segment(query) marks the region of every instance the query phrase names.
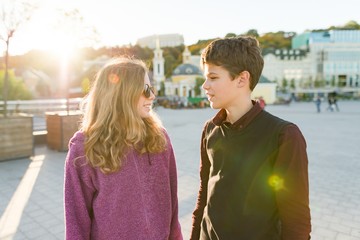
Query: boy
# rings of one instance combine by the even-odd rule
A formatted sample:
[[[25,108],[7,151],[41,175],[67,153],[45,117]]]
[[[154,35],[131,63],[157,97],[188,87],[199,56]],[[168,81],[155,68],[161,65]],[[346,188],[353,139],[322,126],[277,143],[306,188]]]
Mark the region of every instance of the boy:
[[[308,176],[308,164],[305,139],[297,126],[274,116],[263,110],[257,102],[251,100],[251,93],[259,80],[264,64],[258,41],[251,37],[238,37],[214,40],[203,50],[201,62],[206,80],[202,86],[206,93],[212,108],[220,110],[215,117],[207,122],[203,130],[201,142],[200,187],[196,207],[193,213],[193,223],[191,235],[191,240],[200,239],[288,240],[305,240],[310,238],[311,225],[310,220]]]

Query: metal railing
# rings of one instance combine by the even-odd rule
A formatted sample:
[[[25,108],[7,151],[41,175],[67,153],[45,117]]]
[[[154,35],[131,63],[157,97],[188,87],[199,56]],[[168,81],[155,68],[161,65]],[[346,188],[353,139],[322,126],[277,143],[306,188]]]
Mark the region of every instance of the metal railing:
[[[10,116],[18,113],[22,113],[44,116],[46,112],[57,111],[70,111],[79,110],[79,105],[83,98],[71,98],[69,99],[48,99],[26,100],[15,100],[7,101],[7,112]],[[0,100],[0,114],[2,114],[4,110],[4,102]]]
[[[20,114],[28,114],[33,115],[33,131],[42,131],[46,130],[46,121],[45,116],[46,112],[72,111],[76,111],[79,110],[79,105],[83,98],[72,98],[68,99],[54,99],[20,100],[15,100],[7,101],[7,116],[10,116]],[[0,117],[3,116],[4,106],[4,102],[0,100]]]

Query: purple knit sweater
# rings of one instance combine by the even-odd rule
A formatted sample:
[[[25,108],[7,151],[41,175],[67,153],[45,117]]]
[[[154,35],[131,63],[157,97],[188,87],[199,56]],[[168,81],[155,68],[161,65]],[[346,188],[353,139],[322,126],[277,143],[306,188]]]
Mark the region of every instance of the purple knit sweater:
[[[160,154],[146,154],[140,155],[135,151],[129,151],[122,169],[118,172],[106,175],[97,168],[93,168],[86,163],[84,155],[84,134],[78,131],[70,141],[68,154],[66,159],[65,168],[64,198],[65,212],[66,240],[74,239],[79,240],[87,239],[106,240],[118,239],[131,240],[155,240],[172,239],[177,240],[182,239],[181,229],[178,219],[177,176],[175,158],[171,143],[167,135],[168,143],[166,151]]]

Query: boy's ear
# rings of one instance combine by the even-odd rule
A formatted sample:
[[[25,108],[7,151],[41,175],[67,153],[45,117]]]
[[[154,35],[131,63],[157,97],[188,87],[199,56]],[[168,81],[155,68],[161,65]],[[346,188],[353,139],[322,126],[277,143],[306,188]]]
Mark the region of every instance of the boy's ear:
[[[240,87],[249,86],[250,84],[250,73],[247,71],[243,71],[237,76],[236,80],[237,82],[237,86]]]

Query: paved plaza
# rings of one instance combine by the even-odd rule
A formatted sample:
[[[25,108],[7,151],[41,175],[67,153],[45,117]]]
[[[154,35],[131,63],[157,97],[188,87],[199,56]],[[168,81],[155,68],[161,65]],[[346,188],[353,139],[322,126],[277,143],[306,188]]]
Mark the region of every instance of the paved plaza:
[[[288,105],[266,105],[266,110],[274,114],[297,124],[302,131],[308,144],[310,191],[310,203],[313,229],[312,234],[312,240],[345,240],[360,239],[360,101],[339,101],[340,112],[326,111],[327,103],[322,102],[322,113],[316,113],[316,107],[314,103],[292,103]],[[38,240],[64,239],[63,186],[63,169],[66,152],[59,152],[50,150],[45,146],[40,145],[35,147],[35,155],[31,158],[12,160],[0,162],[0,240],[20,239],[34,239]],[[160,108],[157,111],[168,131],[173,144],[177,160],[178,174],[179,217],[183,232],[184,239],[188,239],[191,227],[191,215],[194,208],[199,184],[199,140],[204,122],[215,114],[214,110],[208,109],[173,110]]]

